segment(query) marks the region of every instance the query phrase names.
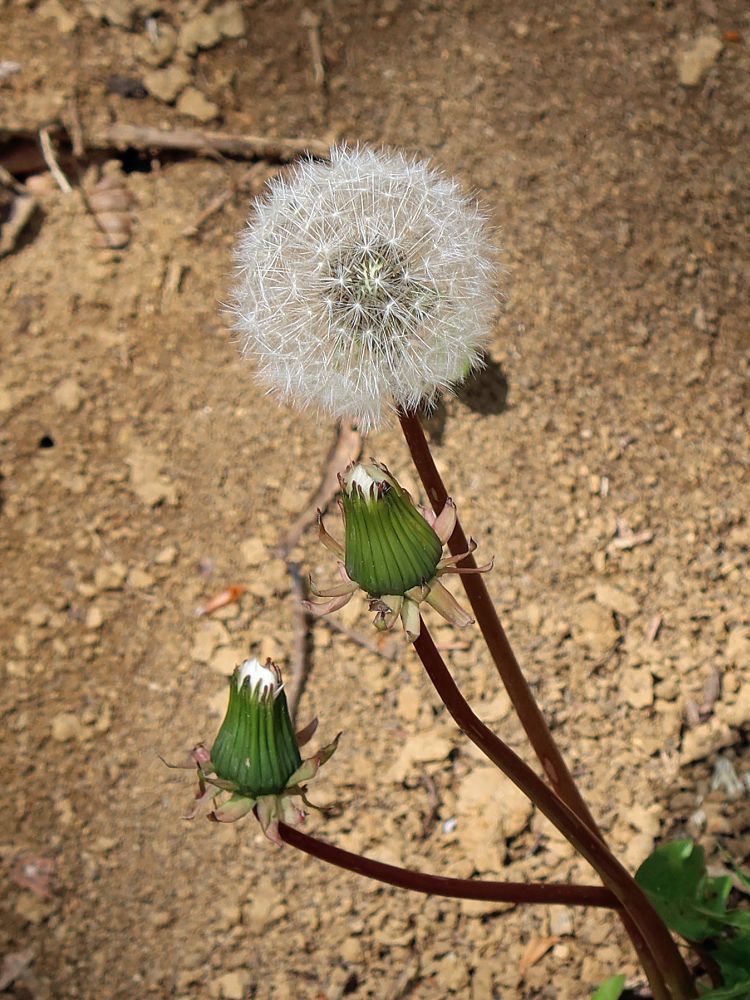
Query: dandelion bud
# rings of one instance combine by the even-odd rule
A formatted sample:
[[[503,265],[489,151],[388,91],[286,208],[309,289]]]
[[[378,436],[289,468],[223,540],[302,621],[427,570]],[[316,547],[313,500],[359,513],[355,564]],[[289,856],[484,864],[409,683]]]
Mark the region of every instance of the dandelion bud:
[[[192,818],[207,810],[211,820],[230,823],[254,811],[267,837],[281,846],[278,826],[280,819],[291,826],[302,822],[306,815],[300,804],[311,805],[306,796],[306,784],[335,751],[339,737],[309,758],[302,760],[299,749],[316,733],[317,719],[296,734],[288,710],[279,668],[269,659],[264,666],[257,660],[248,660],[236,669],[230,681],[230,694],[226,715],[210,751],[201,743],[192,750],[185,764],[167,765],[174,767],[198,767],[198,791],[194,806],[187,818]]]
[[[229,702],[225,718],[211,749],[211,758],[217,777],[234,784],[238,793],[252,798],[281,792],[290,777],[302,763],[278,668],[270,662],[264,667],[258,660],[246,660],[230,680]]]
[[[493,287],[494,270],[483,215],[460,191],[458,184],[423,162],[411,160],[404,153],[334,148],[329,162],[302,161],[287,177],[271,181],[269,193],[256,204],[255,218],[241,236],[236,254],[240,275],[233,306],[245,356],[256,361],[259,379],[282,399],[357,422],[364,432],[379,425],[390,408],[413,409],[464,378],[479,362],[479,351],[488,339],[496,303]]]
[[[487,573],[493,565],[462,567],[457,565],[477,547],[472,540],[468,552],[443,558],[442,551],[456,524],[456,507],[449,498],[439,516],[416,506],[383,464],[373,463],[352,465],[340,479],[342,490],[341,507],[344,519],[345,541],[343,545],[329,534],[319,516],[320,540],[339,557],[339,581],[324,590],[311,585],[311,600],[302,603],[312,614],[324,615],[342,608],[358,589],[365,590],[370,600],[370,609],[376,613],[374,624],[380,630],[392,628],[400,618],[407,640],[414,641],[420,632],[420,604],[427,603],[452,624],[465,628],[474,621],[438,579],[446,573]]]
[[[420,514],[407,494],[383,466],[372,463],[355,465],[342,476],[342,502],[345,525],[345,566],[348,576],[372,597],[387,595],[403,595],[412,588],[424,585],[435,576],[442,554],[442,544],[434,530]]]

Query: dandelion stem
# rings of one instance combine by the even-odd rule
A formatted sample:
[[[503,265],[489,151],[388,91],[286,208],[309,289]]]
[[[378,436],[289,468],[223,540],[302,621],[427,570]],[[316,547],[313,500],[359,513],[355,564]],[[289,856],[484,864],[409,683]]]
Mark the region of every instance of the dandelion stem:
[[[460,577],[486,643],[518,716],[553,788],[559,796],[603,842],[602,836],[566,765],[512,650],[481,575],[469,574]],[[399,414],[402,430],[419,475],[435,512],[439,514],[449,496],[435,464],[418,416],[401,408]],[[633,919],[623,912],[623,922],[650,982],[656,1000],[668,994],[662,980],[659,989],[660,971],[651,954],[648,941],[644,939]],[[468,542],[459,520],[447,545],[453,555],[468,551]],[[675,946],[674,952],[681,967],[680,976],[683,984],[692,982]],[[472,555],[468,555],[459,565],[472,568],[477,567]]]
[[[281,822],[279,827],[280,838],[288,844],[320,860],[358,874],[401,888],[430,895],[512,904],[535,903],[550,905],[590,906],[616,909],[620,905],[612,892],[600,886],[537,883],[522,883],[463,879],[438,876],[381,862],[345,850],[311,836]]]
[[[597,831],[593,829],[577,814],[506,744],[480,721],[460,692],[423,621],[414,647],[442,701],[459,727],[474,744],[528,796],[576,849],[595,869],[604,883],[615,895],[630,919],[627,927],[648,977],[655,1000],[687,1000],[696,996],[692,979],[669,932],[645,894],[608,848]]]
[[[517,714],[540,761],[550,783],[557,793],[594,831],[597,826],[571,775],[513,652],[481,575],[461,575],[461,580],[481,631]],[[433,508],[437,514],[441,512],[449,495],[434,462],[418,416],[400,410],[399,415],[403,432],[416,467]],[[452,555],[467,552],[469,545],[459,519],[447,544]],[[473,557],[470,553],[458,565],[463,568],[477,568]]]

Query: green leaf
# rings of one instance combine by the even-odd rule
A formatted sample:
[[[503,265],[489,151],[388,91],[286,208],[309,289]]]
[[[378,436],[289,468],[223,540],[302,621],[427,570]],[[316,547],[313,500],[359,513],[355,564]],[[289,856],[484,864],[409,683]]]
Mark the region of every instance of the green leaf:
[[[724,983],[729,987],[750,980],[750,929],[734,936],[718,940],[709,952],[720,968]]]
[[[723,876],[711,877],[706,874],[700,883],[695,908],[696,913],[703,915],[710,919],[717,920],[723,925],[727,918],[726,904],[733,887],[732,876]]]
[[[744,873],[726,850],[722,850],[723,858],[732,869],[744,892],[750,894],[750,875]]]
[[[701,994],[700,1000],[750,1000],[750,979],[748,979],[731,987],[720,987]]]
[[[719,918],[723,928],[734,928],[740,930],[746,930],[750,931],[750,909],[738,910],[740,909],[733,909],[728,911]]]
[[[683,840],[661,846],[645,861],[637,873],[636,878],[668,926],[690,941],[702,943],[706,953],[717,963],[724,985],[720,991],[711,991],[706,997],[750,1000],[750,990],[746,987],[750,981],[750,910],[727,909],[727,900],[732,888],[732,880],[730,876],[710,877],[706,871],[704,850],[691,841]],[[723,990],[738,991],[724,994]]]
[[[592,1000],[619,1000],[624,989],[625,983],[625,975],[616,975],[603,982],[593,995]]]
[[[726,908],[726,901],[731,889],[731,879],[727,876],[712,879],[706,872],[704,849],[689,840],[679,840],[660,846],[643,863],[636,874],[636,880],[646,892],[659,913],[671,929],[691,941],[702,941],[719,933]]]

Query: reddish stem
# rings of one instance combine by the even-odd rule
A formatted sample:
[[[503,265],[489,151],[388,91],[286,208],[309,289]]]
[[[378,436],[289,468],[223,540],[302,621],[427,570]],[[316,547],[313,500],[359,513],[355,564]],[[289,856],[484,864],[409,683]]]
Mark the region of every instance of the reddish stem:
[[[281,822],[279,826],[280,836],[287,844],[321,860],[358,874],[401,888],[430,895],[516,904],[531,903],[554,905],[590,906],[616,909],[620,904],[609,890],[598,886],[469,880],[438,876],[381,862],[348,851],[312,837]]]
[[[552,786],[561,798],[596,832],[597,826],[571,775],[513,652],[481,574],[461,575],[461,580],[479,626],[514,708]],[[434,511],[439,515],[448,499],[448,493],[432,457],[422,426],[416,414],[398,411],[404,435],[414,462]],[[459,519],[447,544],[452,556],[468,551],[469,544]],[[477,564],[470,553],[458,565],[462,567],[476,568]]]
[[[479,719],[461,694],[424,622],[420,621],[420,632],[414,646],[438,694],[456,723],[468,738],[527,795],[597,872],[606,886],[613,892],[631,920],[628,929],[639,954],[648,956],[644,965],[655,998],[671,998],[675,1000],[687,1000],[696,996],[695,987],[689,972],[669,932],[643,891],[611,852],[599,835],[586,823],[506,744]],[[650,961],[649,950],[655,962]]]
[[[603,840],[597,825],[578,789],[558,748],[510,645],[482,577],[478,574],[460,575],[462,583],[487,646],[523,727],[552,786],[563,801]],[[399,409],[399,417],[406,442],[431,504],[437,515],[441,512],[449,496],[433,459],[418,416]],[[668,995],[649,947],[632,918],[622,912],[623,922],[651,984],[655,1000]],[[458,518],[448,546],[452,556],[468,551],[468,541]],[[461,567],[476,568],[476,562],[471,554],[458,563]],[[689,975],[684,967],[683,984]]]

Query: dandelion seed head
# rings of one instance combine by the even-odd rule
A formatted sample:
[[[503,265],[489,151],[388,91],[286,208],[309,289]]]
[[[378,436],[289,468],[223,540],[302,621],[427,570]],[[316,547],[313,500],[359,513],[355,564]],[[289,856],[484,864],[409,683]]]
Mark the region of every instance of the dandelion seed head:
[[[487,342],[496,305],[495,272],[484,217],[476,205],[461,193],[458,184],[423,162],[411,160],[401,152],[333,148],[329,162],[302,161],[287,177],[274,180],[266,196],[257,202],[254,219],[241,235],[236,253],[239,275],[233,306],[244,356],[255,361],[260,381],[284,400],[356,421],[364,432],[377,426],[396,405],[410,411],[461,379],[479,363],[479,349]]]

